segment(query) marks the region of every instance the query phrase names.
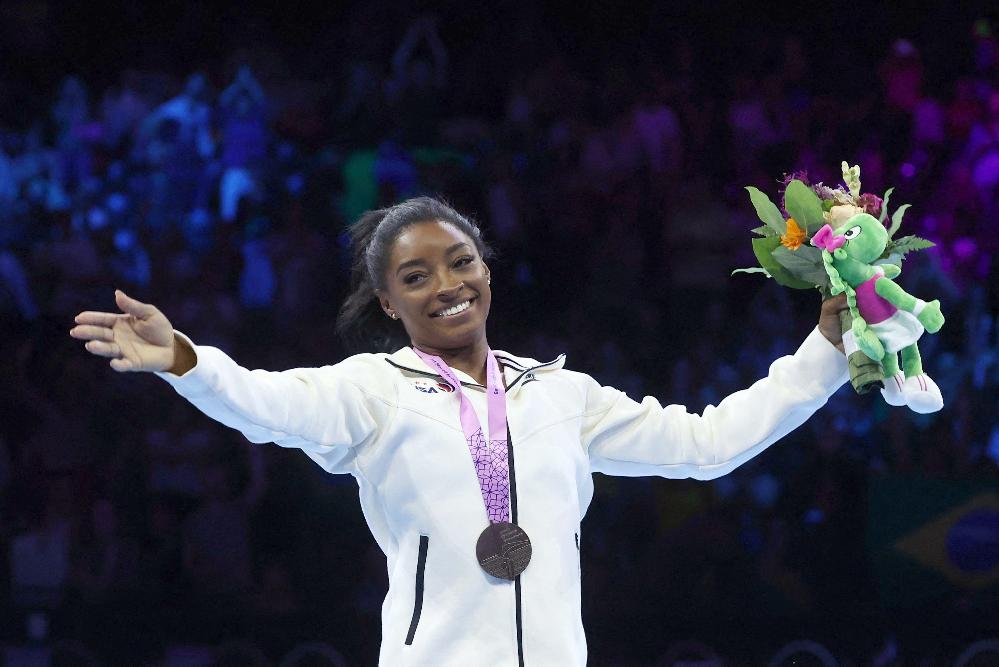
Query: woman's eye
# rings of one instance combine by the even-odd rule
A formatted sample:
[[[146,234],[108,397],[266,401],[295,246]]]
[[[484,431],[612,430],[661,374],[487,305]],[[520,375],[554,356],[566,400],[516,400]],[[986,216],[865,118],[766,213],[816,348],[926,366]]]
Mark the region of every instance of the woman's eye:
[[[417,282],[424,277],[422,274],[410,274],[403,279],[406,284],[413,284]]]
[[[458,259],[455,263],[455,267],[459,267],[467,265],[473,261],[471,257],[466,256]]]
[[[862,230],[860,226],[855,226],[847,231],[844,235],[845,238],[849,240],[854,238],[860,235]]]

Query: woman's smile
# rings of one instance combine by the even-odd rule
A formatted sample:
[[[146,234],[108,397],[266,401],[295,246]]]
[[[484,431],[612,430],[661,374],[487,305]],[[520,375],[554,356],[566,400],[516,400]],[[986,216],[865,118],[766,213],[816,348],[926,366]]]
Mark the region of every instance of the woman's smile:
[[[441,308],[430,315],[431,317],[446,320],[461,319],[461,316],[468,313],[476,299],[474,296],[463,300],[454,305]]]

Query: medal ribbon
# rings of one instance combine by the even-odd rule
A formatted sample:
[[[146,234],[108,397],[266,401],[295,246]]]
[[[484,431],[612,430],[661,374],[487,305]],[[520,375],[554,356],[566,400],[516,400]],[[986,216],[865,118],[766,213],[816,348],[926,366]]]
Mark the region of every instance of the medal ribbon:
[[[484,431],[469,398],[462,392],[462,385],[451,368],[439,357],[427,354],[414,347],[414,351],[427,363],[437,369],[441,376],[454,387],[460,398],[460,420],[467,444],[475,466],[489,522],[509,522],[509,467],[506,416],[505,389],[497,360],[491,350],[487,350],[487,384],[488,438]]]

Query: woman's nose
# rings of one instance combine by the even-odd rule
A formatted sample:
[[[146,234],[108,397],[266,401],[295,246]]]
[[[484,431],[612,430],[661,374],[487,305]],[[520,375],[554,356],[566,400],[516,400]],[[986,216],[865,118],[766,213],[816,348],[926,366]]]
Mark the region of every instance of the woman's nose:
[[[457,285],[449,288],[442,288],[438,293],[438,297],[448,300],[456,298],[464,286],[464,282],[460,281]]]

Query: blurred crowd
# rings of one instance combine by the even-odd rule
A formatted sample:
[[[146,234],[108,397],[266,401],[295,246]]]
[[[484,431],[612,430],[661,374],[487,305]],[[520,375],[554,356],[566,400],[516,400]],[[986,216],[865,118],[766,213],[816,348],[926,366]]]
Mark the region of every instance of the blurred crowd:
[[[399,26],[387,48],[362,50],[334,72],[304,76],[275,48],[244,49],[194,72],[123,67],[112,84],[101,88],[70,74],[52,91],[47,116],[0,126],[0,364],[7,379],[0,390],[0,596],[0,643],[27,645],[77,639],[115,664],[153,662],[178,645],[210,646],[252,637],[255,662],[275,661],[296,643],[322,638],[355,664],[373,664],[378,644],[385,561],[365,529],[352,480],[327,475],[298,453],[248,442],[204,417],[155,378],[116,374],[68,338],[73,316],[81,310],[112,310],[114,287],[155,305],[196,342],[220,347],[245,366],[274,369],[334,363],[348,354],[332,332],[347,280],[346,228],[362,211],[420,193],[442,195],[480,222],[497,249],[491,345],[545,361],[565,351],[568,365],[640,398],[647,393],[697,412],[762,376],[773,358],[793,351],[819,318],[818,297],[730,271],[755,264],[748,240],[756,219],[743,185],[775,194],[783,173],[806,169],[813,182],[838,183],[840,160],[859,164],[865,192],[895,187],[890,206],[912,203],[902,230],[932,239],[937,246],[907,258],[901,282],[911,294],[942,300],[946,326],[920,343],[925,365],[946,397],[943,412],[921,416],[846,387],[803,427],[744,467],[712,483],[600,477],[582,538],[584,610],[593,664],[648,665],[674,641],[695,638],[732,657],[773,653],[782,642],[806,634],[860,663],[894,652],[940,660],[995,616],[994,593],[958,591],[899,612],[883,600],[865,546],[868,488],[882,475],[998,482],[999,442],[999,41],[987,20],[950,26],[947,65],[923,54],[941,44],[884,39],[875,55],[832,64],[804,38],[778,32],[757,38],[768,59],[753,69],[706,51],[715,47],[679,33],[636,62],[589,62],[545,35],[545,25],[528,14],[499,30],[510,63],[486,49],[449,50],[449,23],[427,16]]]

